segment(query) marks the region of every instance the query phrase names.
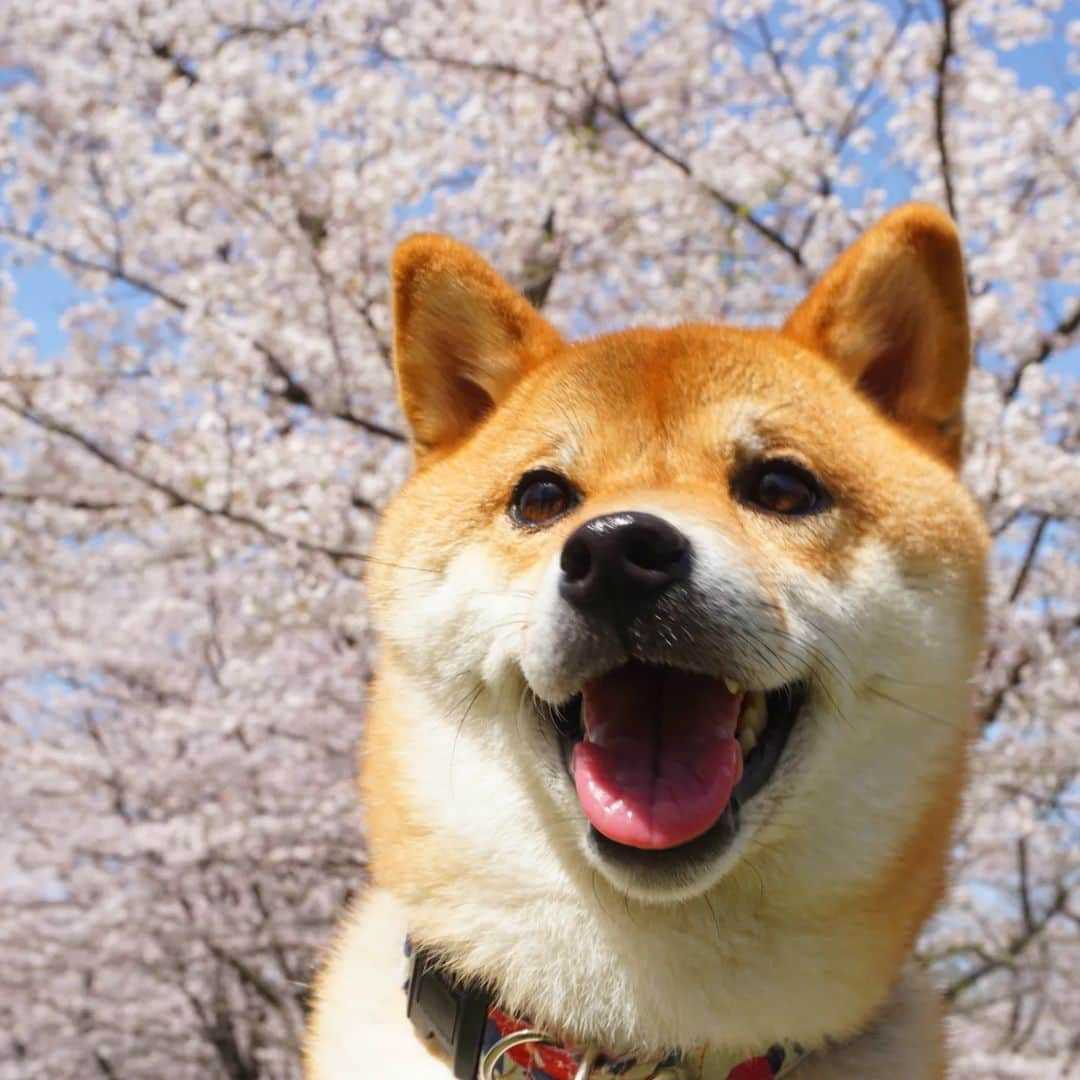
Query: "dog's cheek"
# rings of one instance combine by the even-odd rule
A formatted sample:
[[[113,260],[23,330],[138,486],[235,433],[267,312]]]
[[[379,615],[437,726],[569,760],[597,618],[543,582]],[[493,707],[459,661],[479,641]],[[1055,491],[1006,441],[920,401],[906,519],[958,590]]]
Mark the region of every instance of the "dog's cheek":
[[[493,687],[506,680],[517,656],[527,620],[527,599],[482,543],[470,543],[450,559],[440,574],[423,573],[406,569],[400,570],[392,596],[381,606],[382,635],[415,676],[429,683],[456,684],[467,679],[480,680]]]
[[[792,572],[783,586],[785,605],[790,613],[790,631],[813,658],[818,677],[834,694],[864,698],[872,684],[895,682],[900,696],[918,695],[920,688],[942,687],[964,679],[974,657],[964,582],[941,566],[930,576],[915,573],[884,539],[868,539],[850,560],[843,574],[834,579],[804,571]]]
[[[903,561],[885,544],[874,540],[863,546],[842,580],[828,581],[804,573],[790,578],[784,587],[793,630],[813,657],[817,692],[789,746],[789,772],[778,774],[772,796],[783,801],[782,821],[799,821],[800,829],[788,831],[783,845],[807,883],[824,877],[839,887],[854,874],[870,874],[902,841],[905,828],[918,817],[939,784],[944,763],[952,761],[967,734],[971,640],[965,624],[965,585],[942,570],[932,582],[913,586]]]

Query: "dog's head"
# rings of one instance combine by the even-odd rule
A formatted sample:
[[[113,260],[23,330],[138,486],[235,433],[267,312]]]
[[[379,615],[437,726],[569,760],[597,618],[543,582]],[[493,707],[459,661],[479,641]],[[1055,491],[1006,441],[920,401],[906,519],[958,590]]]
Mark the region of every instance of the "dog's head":
[[[968,682],[980,638],[985,538],[977,513],[957,480],[970,346],[962,260],[953,225],[930,207],[908,207],[885,218],[835,264],[779,332],[700,325],[632,330],[571,345],[471,251],[445,238],[419,235],[401,245],[393,264],[395,355],[401,402],[414,437],[416,472],[385,516],[369,581],[382,637],[383,732],[369,751],[370,801],[387,798],[383,783],[392,772],[399,823],[383,827],[385,848],[423,834],[446,856],[526,876],[537,889],[612,887],[637,903],[682,905],[749,871],[765,891],[818,898],[871,893],[909,865],[938,886],[969,722]]]

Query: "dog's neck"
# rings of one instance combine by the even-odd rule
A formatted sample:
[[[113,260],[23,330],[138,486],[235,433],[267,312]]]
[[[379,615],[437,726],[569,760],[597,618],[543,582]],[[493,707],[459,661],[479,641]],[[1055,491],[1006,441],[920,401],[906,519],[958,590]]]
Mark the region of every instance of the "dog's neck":
[[[405,954],[409,962],[405,984],[407,1014],[419,1038],[438,1047],[450,1062],[456,1076],[483,1077],[497,1074],[505,1080],[520,1077],[530,1080],[573,1080],[587,1067],[589,1077],[618,1077],[622,1080],[647,1080],[654,1077],[702,1077],[708,1052],[706,1047],[685,1047],[654,1055],[624,1054],[605,1046],[580,1047],[537,1028],[529,1020],[511,1016],[497,1007],[484,987],[468,980],[455,979],[442,968],[436,955],[406,940]],[[734,1080],[772,1080],[789,1074],[808,1054],[798,1042],[775,1043],[756,1056],[745,1060],[738,1056],[721,1061],[713,1051],[708,1062],[710,1072]]]
[[[463,870],[454,887],[409,902],[410,930],[466,977],[494,987],[508,1012],[574,1041],[657,1055],[674,1046],[721,1045],[737,1060],[755,1056],[773,1044],[796,1040],[812,1049],[838,1031],[848,1031],[868,1013],[868,1003],[845,981],[840,957],[850,954],[852,933],[843,920],[803,923],[759,895],[754,878],[738,875],[707,898],[675,906],[642,905],[618,894],[600,879],[586,880],[574,888],[544,890],[536,877],[517,877],[506,867]],[[785,920],[782,949],[747,927]],[[832,970],[830,993],[822,994],[823,973]]]

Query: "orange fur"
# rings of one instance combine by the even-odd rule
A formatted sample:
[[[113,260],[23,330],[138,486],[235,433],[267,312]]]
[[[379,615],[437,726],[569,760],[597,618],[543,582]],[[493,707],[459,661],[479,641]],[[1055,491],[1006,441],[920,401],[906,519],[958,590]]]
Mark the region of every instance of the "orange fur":
[[[394,289],[394,345],[402,410],[409,420],[418,452],[455,443],[483,412],[498,404],[514,382],[561,346],[561,338],[520,295],[509,289],[488,266],[471,251],[441,236],[417,235],[404,242],[395,253],[391,272]]]
[[[889,214],[839,259],[785,324],[784,333],[826,355],[914,437],[955,467],[959,463],[963,431],[961,410],[971,351],[965,276],[955,224],[932,205],[911,204]]]
[[[382,521],[368,583],[384,642],[360,767],[374,882],[408,913],[410,928],[459,970],[493,984],[536,1021],[585,1039],[623,1022],[627,1038],[662,1039],[665,1021],[650,1026],[649,1006],[566,987],[564,1000],[541,991],[472,926],[506,927],[571,910],[580,925],[607,927],[592,944],[598,971],[612,948],[623,964],[670,939],[672,952],[710,928],[691,903],[657,907],[625,897],[627,922],[618,915],[620,892],[588,869],[562,821],[544,809],[546,779],[509,740],[517,816],[533,802],[552,896],[547,907],[503,873],[499,807],[490,806],[490,828],[454,825],[455,798],[467,805],[485,759],[476,747],[496,735],[505,687],[525,689],[520,669],[503,659],[502,641],[520,661],[526,630],[482,603],[509,605],[515,595],[531,595],[572,529],[596,514],[641,505],[703,524],[734,552],[787,627],[800,618],[797,604],[825,590],[851,650],[891,638],[890,611],[874,608],[873,580],[892,596],[908,638],[849,664],[843,648],[817,675],[824,689],[820,738],[838,754],[882,770],[880,796],[872,775],[850,792],[862,810],[850,821],[836,792],[792,785],[756,831],[752,858],[736,858],[703,894],[731,937],[714,943],[728,966],[717,978],[761,993],[761,1036],[780,1001],[790,1030],[813,1046],[827,1037],[852,1041],[805,1066],[806,1077],[894,1076],[882,1055],[908,1053],[921,1080],[944,1076],[940,1018],[932,1001],[902,971],[922,923],[940,898],[971,733],[966,687],[981,635],[987,538],[975,506],[956,480],[970,349],[962,258],[952,223],[932,207],[909,206],[890,214],[838,260],[779,332],[698,325],[626,331],[571,345],[471,251],[443,237],[419,236],[404,243],[393,260],[395,354],[402,407],[414,434],[418,467]],[[733,494],[732,479],[745,463],[768,455],[800,462],[823,480],[835,502],[829,513],[790,521],[754,511]],[[516,528],[505,511],[517,478],[540,466],[562,472],[585,495],[581,506],[547,529]],[[347,1003],[349,980],[340,959],[324,975],[309,1046],[313,1079],[338,1078],[325,1033]],[[435,804],[417,763],[430,739],[449,747],[450,797]],[[941,668],[939,689],[891,675],[908,643],[915,669],[922,651]],[[467,557],[474,575],[459,602],[441,599]],[[754,958],[769,951],[783,985],[769,990]],[[447,674],[454,653],[475,647],[485,655]],[[503,881],[504,916],[493,910],[496,881]],[[800,821],[786,821],[784,797],[800,807]],[[745,1023],[750,1041],[757,1015],[749,1002]],[[805,760],[814,760],[814,735],[806,734]],[[347,934],[369,933],[359,914]],[[814,965],[820,953],[832,983]]]

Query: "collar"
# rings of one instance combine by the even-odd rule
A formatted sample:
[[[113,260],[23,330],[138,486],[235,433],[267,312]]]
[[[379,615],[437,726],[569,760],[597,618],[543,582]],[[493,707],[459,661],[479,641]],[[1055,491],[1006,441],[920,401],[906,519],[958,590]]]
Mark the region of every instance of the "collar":
[[[496,1008],[489,994],[477,985],[456,980],[439,967],[433,955],[423,948],[414,948],[407,938],[404,951],[409,968],[404,987],[407,995],[407,1014],[422,1039],[433,1039],[451,1061],[456,1080],[477,1080],[482,1063],[489,1071],[484,1075],[504,1080],[597,1080],[613,1077],[624,1080],[691,1080],[700,1077],[707,1048],[672,1052],[660,1058],[643,1059],[630,1056],[614,1057],[559,1043]],[[772,1045],[763,1056],[728,1063],[727,1080],[771,1080],[787,1075],[807,1054],[798,1043]]]

